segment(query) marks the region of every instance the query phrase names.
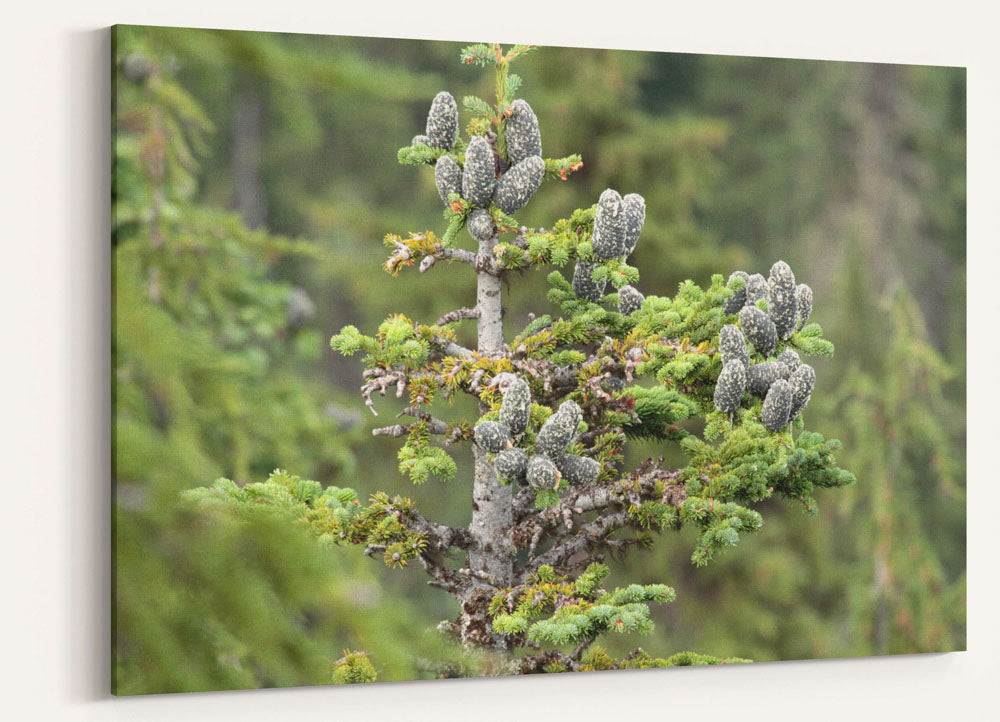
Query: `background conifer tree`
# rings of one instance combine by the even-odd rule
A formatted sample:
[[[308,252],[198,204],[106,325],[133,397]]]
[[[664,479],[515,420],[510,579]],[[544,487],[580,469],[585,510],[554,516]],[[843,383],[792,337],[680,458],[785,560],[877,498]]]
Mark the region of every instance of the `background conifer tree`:
[[[360,560],[327,552],[273,514],[199,514],[179,497],[193,476],[227,474],[243,482],[270,471],[276,457],[319,477],[351,472],[357,467],[351,446],[356,421],[330,388],[316,380],[315,349],[320,345],[310,301],[301,289],[269,277],[275,265],[290,258],[318,258],[315,245],[248,227],[241,215],[198,201],[199,163],[215,128],[203,108],[177,81],[178,64],[157,39],[139,30],[118,28],[114,33],[116,62],[113,232],[114,330],[112,353],[114,380],[114,691],[119,694],[207,690],[328,683],[341,650],[363,638],[386,675],[411,678],[435,674],[416,665],[417,654],[448,657],[446,646],[424,633],[404,600],[384,600],[377,580]]]

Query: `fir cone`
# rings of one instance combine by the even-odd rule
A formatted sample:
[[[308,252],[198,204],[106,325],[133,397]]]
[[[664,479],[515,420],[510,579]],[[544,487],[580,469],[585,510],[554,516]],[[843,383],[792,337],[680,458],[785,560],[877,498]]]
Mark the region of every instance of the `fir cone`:
[[[458,110],[456,102],[452,95],[445,91],[441,91],[433,100],[427,119],[425,132],[429,140],[428,146],[443,148],[450,151],[454,146],[456,141],[458,125]]]
[[[511,441],[511,436],[509,428],[504,424],[494,421],[483,421],[474,428],[474,435],[476,443],[482,448],[491,453],[497,453],[508,447],[508,445]]]
[[[489,143],[484,136],[473,136],[466,149],[465,162],[462,181],[462,197],[474,206],[485,208],[489,206],[492,197],[495,184],[495,164],[494,155]]]
[[[760,416],[761,423],[770,431],[777,432],[783,429],[788,423],[792,406],[792,390],[789,382],[783,379],[778,379],[772,385],[768,392],[763,404]]]
[[[429,146],[431,142],[429,137],[426,135],[415,135],[411,140],[411,146],[422,144]]]
[[[504,394],[500,410],[500,422],[507,425],[513,436],[518,437],[526,430],[530,417],[531,397],[530,388],[527,382],[519,378],[509,384]]]
[[[731,360],[739,360],[747,367],[750,363],[750,358],[748,349],[743,334],[737,326],[730,324],[726,324],[720,329],[719,348],[721,360],[724,367]]]
[[[777,357],[777,361],[784,363],[788,368],[793,373],[795,370],[801,364],[800,358],[797,352],[791,349],[786,349]]]
[[[625,388],[625,379],[620,375],[614,373],[604,380],[601,385],[604,390],[610,393],[615,393]]]
[[[735,291],[733,296],[725,300],[723,307],[724,313],[728,315],[737,314],[742,307],[746,305],[747,295],[747,288],[749,281],[749,275],[743,271],[735,271],[728,279],[730,283],[734,278],[739,277],[744,279],[744,284],[739,290]]]
[[[572,485],[590,484],[596,481],[601,469],[600,463],[594,459],[576,455],[566,454],[558,461],[557,466],[563,477]]]
[[[485,241],[490,239],[494,235],[495,227],[492,218],[487,210],[481,208],[472,210],[468,215],[466,219],[466,226],[470,235],[477,241]]]
[[[494,460],[495,469],[498,477],[508,482],[524,482],[528,463],[528,458],[526,453],[523,449],[517,448],[507,448],[498,453]]]
[[[512,214],[524,207],[538,189],[544,175],[545,164],[540,156],[535,155],[527,158],[512,167],[497,181],[493,196],[493,201],[497,207],[508,214]]]
[[[787,365],[779,361],[771,361],[751,365],[748,369],[748,389],[751,394],[760,398],[764,398],[775,381],[782,379],[787,380],[791,373]]]
[[[792,391],[792,404],[789,417],[789,421],[793,420],[798,417],[808,402],[815,385],[816,378],[814,369],[809,364],[801,364],[792,374],[789,380]]]
[[[641,195],[633,193],[625,195],[623,201],[624,223],[624,234],[623,239],[624,253],[627,257],[634,251],[640,236],[643,227],[646,214],[645,200]]]
[[[739,407],[746,389],[747,379],[747,369],[740,359],[733,359],[724,366],[717,380],[714,395],[714,403],[716,408],[723,413],[734,413]]]
[[[536,438],[536,451],[549,457],[555,459],[565,454],[566,448],[574,438],[582,416],[579,406],[574,401],[566,401],[559,408],[556,413],[549,417],[542,426]]]
[[[538,455],[530,458],[527,463],[526,476],[527,483],[535,490],[547,489],[554,489],[558,484],[560,478],[560,474],[553,461],[545,456]]]
[[[594,282],[592,278],[592,271],[596,268],[596,264],[592,264],[578,259],[574,272],[572,284],[575,295],[579,298],[593,302],[598,302],[603,298],[606,281]]]
[[[798,320],[796,329],[801,330],[808,320],[811,314],[813,303],[813,293],[811,287],[805,284],[799,284],[796,291]]]
[[[772,266],[768,283],[769,290],[768,297],[768,313],[774,322],[779,340],[784,340],[790,337],[795,330],[798,312],[794,274],[788,264],[779,260]]]
[[[629,316],[640,308],[645,298],[643,294],[629,284],[619,289],[619,311],[622,315]]]
[[[760,274],[754,274],[749,276],[745,289],[746,289],[745,306],[755,306],[757,301],[763,298],[767,298],[769,290],[767,280]]]
[[[575,431],[581,422],[583,416],[581,407],[574,400],[567,399],[558,407],[557,412],[568,416],[571,420],[575,437]]]
[[[511,105],[511,113],[506,122],[507,155],[512,166],[532,156],[542,156],[542,150],[538,120],[528,103],[521,99],[517,99]]]
[[[448,198],[449,194],[457,194],[461,195],[462,189],[462,170],[452,157],[443,154],[438,160],[435,166],[435,180],[438,192],[443,203],[447,206],[450,204]]]
[[[755,306],[747,305],[739,312],[739,322],[745,338],[752,344],[757,353],[765,357],[771,354],[777,343],[777,333],[774,322],[768,315]]]
[[[612,189],[606,189],[600,196],[595,214],[592,241],[595,256],[600,259],[607,260],[621,256],[624,252],[625,217],[623,200],[618,192]]]

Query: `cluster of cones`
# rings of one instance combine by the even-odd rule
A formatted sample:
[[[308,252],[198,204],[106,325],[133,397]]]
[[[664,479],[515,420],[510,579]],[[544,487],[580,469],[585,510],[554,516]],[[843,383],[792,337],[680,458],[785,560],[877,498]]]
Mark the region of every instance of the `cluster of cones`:
[[[787,263],[779,261],[772,266],[769,278],[738,271],[730,277],[743,277],[746,282],[723,306],[727,314],[738,314],[739,325],[726,324],[720,331],[719,349],[723,367],[716,384],[714,403],[719,411],[732,415],[739,408],[746,394],[764,399],[760,417],[762,424],[771,431],[779,431],[799,416],[809,400],[815,384],[815,371],[810,365],[802,363],[795,350],[787,349],[774,359],[767,360],[775,349],[779,340],[785,340],[804,326],[812,310],[812,290],[805,284],[796,286],[794,275]],[[752,364],[748,340],[761,360]],[[756,303],[761,299],[767,299],[767,312],[763,311]]]
[[[501,406],[499,421],[482,421],[474,429],[475,442],[484,450],[495,455],[493,460],[498,477],[509,483],[526,483],[536,490],[555,489],[564,477],[570,484],[587,484],[596,480],[601,470],[600,463],[591,458],[568,453],[567,449],[577,435],[577,430],[582,419],[582,412],[578,404],[571,400],[564,401],[555,413],[544,422],[535,437],[534,454],[530,455],[525,449],[518,446],[530,422],[531,394],[527,382],[517,378],[507,385]]]
[[[629,194],[623,197],[614,189],[606,189],[600,196],[595,214],[593,234],[591,240],[595,259],[599,262],[616,259],[626,259],[635,249],[645,221],[646,210],[644,198],[638,194]],[[594,302],[600,301],[604,294],[606,281],[594,282],[592,274],[598,264],[579,259],[576,265],[572,282],[575,295],[580,298]],[[645,296],[632,286],[627,285],[619,289],[619,311],[624,315],[629,315],[640,308]]]
[[[518,99],[511,104],[505,132],[509,164],[495,152],[489,137],[479,135],[473,136],[465,149],[464,166],[450,155],[441,155],[435,166],[435,182],[443,203],[450,206],[449,197],[455,193],[473,207],[466,219],[466,228],[476,241],[488,241],[497,230],[488,209],[491,203],[507,214],[512,214],[524,207],[540,186],[545,170],[538,121],[528,102]],[[433,100],[427,119],[425,135],[414,136],[410,144],[453,150],[457,139],[458,111],[455,99],[443,90]]]

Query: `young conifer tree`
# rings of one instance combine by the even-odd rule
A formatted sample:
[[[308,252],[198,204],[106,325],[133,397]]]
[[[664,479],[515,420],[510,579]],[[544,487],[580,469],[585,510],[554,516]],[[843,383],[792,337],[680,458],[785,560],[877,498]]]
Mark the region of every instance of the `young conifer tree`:
[[[432,476],[446,482],[458,473],[451,449],[469,445],[475,463],[469,527],[453,528],[425,518],[409,499],[378,493],[364,506],[350,489],[330,488],[283,473],[241,488],[225,479],[191,497],[229,505],[271,503],[303,521],[327,544],[362,544],[393,568],[417,561],[437,587],[457,598],[461,612],[442,627],[468,648],[489,652],[491,671],[504,674],[741,662],[688,652],[657,660],[640,649],[618,660],[592,644],[604,633],[650,633],[650,604],[672,602],[676,592],[662,583],[604,589],[608,558],[654,543],[650,533],[690,526],[699,531],[691,562],[701,567],[764,522],[753,505],[778,494],[815,511],[814,489],[852,484],[855,477],[834,464],[838,442],[805,430],[802,415],[817,380],[814,370],[800,357],[833,353],[818,324],[808,323],[813,295],[784,262],[775,263],[767,277],[736,270],[727,280],[716,274],[705,290],[686,280],[673,298],[639,292],[639,271],[625,262],[640,240],[646,209],[641,194],[607,189],[595,204],[554,222],[549,230],[524,228],[515,217],[546,180],[566,179],[583,165],[579,154],[555,160],[542,156],[542,125],[526,101],[514,97],[522,82],[509,67],[533,47],[477,44],[463,50],[461,61],[495,70],[495,102],[467,96],[462,104],[471,117],[461,136],[458,104],[444,91],[431,104],[425,131],[397,153],[403,165],[432,166],[446,221],[444,233],[388,234],[386,272],[395,277],[408,265],[426,273],[440,261],[470,268],[476,279],[475,302],[428,324],[392,314],[371,337],[348,325],[330,343],[341,354],[364,352],[363,398],[374,413],[373,395],[392,391],[409,402],[401,414],[413,419],[372,432],[405,439],[398,455],[400,471],[420,485]],[[504,338],[502,291],[526,271],[573,264],[571,280],[555,269],[548,277],[551,305],[510,338]],[[679,444],[688,463],[675,469],[654,458],[627,469],[623,450],[631,438]],[[431,413],[432,404],[468,394],[478,402],[478,419],[441,419]],[[461,346],[455,329],[464,321],[476,322],[476,347]],[[337,680],[371,679],[343,667]]]

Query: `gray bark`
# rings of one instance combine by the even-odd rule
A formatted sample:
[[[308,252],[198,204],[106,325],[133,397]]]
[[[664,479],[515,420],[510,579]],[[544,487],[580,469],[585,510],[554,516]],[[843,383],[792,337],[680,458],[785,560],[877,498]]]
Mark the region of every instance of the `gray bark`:
[[[512,488],[500,484],[483,450],[474,445],[474,477],[472,517],[469,529],[474,542],[468,557],[469,567],[473,574],[472,583],[465,593],[460,623],[462,640],[467,643],[483,644],[498,650],[507,650],[510,646],[505,638],[494,634],[486,614],[486,606],[496,587],[510,586],[513,581],[515,548],[508,534],[513,525]],[[497,240],[495,236],[479,243],[477,262],[477,311],[478,353],[493,357],[504,353],[500,278],[490,273],[492,249]]]

